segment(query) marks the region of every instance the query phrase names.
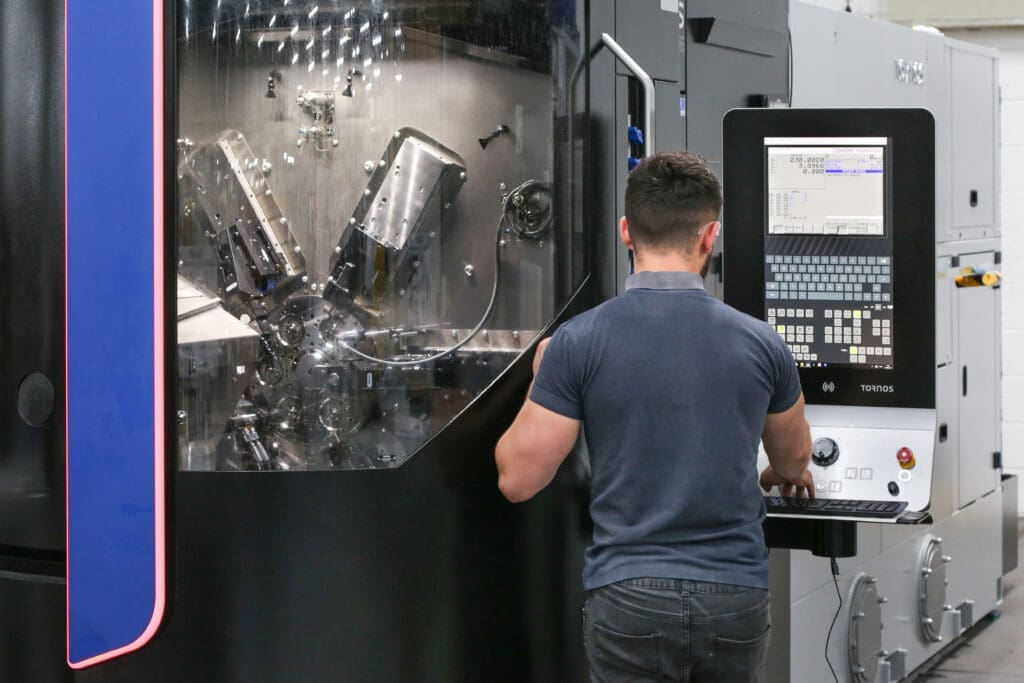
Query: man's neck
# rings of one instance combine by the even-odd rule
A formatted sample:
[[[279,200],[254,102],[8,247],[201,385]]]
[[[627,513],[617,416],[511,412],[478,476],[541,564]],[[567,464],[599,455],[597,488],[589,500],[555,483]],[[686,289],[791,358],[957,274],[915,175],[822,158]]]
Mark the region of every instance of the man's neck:
[[[644,258],[636,258],[634,253],[634,272],[687,272],[700,273],[702,266],[694,260],[675,255],[651,255]]]

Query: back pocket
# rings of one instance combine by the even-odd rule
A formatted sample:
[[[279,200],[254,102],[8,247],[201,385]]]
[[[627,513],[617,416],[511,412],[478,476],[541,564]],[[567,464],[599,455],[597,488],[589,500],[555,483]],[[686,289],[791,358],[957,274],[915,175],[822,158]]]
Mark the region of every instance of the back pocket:
[[[721,680],[741,682],[762,680],[763,666],[768,647],[771,631],[770,625],[762,634],[753,639],[741,640],[718,636],[713,636],[712,668]]]
[[[611,681],[621,680],[614,674],[628,674],[656,679],[660,676],[660,634],[630,635],[619,633],[594,622],[591,646],[594,659]]]

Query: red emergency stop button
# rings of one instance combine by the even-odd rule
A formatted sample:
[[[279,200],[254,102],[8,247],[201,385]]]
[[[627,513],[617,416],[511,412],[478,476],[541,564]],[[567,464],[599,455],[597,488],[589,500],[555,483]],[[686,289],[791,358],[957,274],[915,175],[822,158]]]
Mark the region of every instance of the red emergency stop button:
[[[897,459],[902,469],[911,469],[915,467],[916,463],[912,450],[906,447],[901,447],[897,453]]]

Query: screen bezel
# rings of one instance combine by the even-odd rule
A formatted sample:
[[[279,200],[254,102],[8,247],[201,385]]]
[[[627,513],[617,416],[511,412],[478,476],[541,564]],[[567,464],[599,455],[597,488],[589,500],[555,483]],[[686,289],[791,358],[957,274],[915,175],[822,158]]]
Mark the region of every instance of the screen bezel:
[[[766,312],[764,272],[767,191],[765,137],[888,137],[887,207],[893,250],[893,307],[894,313],[893,368],[879,368],[833,365],[823,368],[799,368],[806,401],[811,404],[922,408],[935,408],[935,237],[934,118],[924,109],[844,109],[826,110],[744,109],[727,112],[724,122],[724,162],[723,263],[725,302],[763,321]]]

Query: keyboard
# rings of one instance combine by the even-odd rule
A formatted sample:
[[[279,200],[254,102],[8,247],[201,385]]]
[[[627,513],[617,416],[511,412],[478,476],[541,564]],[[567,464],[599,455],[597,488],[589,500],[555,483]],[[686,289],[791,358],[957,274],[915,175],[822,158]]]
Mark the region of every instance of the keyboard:
[[[829,499],[818,498],[818,499],[766,496],[764,500],[769,514],[878,518],[896,518],[907,508],[907,503],[900,501],[880,501]]]
[[[892,300],[892,271],[891,258],[882,256],[816,256],[766,255],[766,299],[879,303],[890,304]]]

